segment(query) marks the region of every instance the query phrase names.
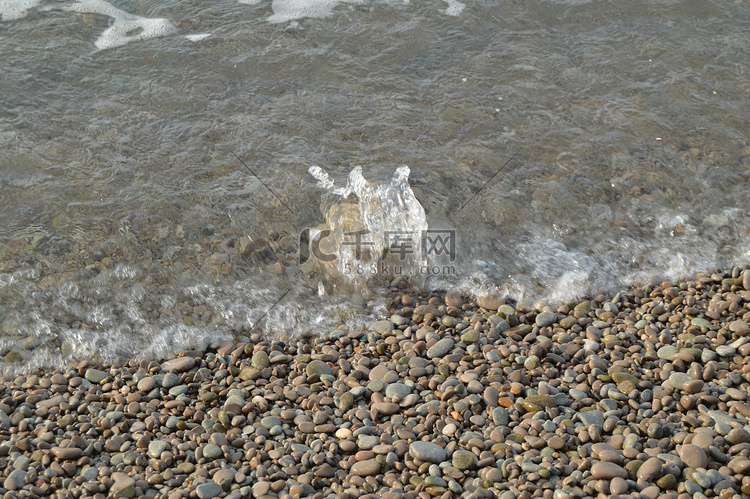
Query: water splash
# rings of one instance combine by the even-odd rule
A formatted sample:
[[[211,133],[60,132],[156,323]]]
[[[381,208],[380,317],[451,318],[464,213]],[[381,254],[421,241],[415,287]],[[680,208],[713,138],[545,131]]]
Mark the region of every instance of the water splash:
[[[420,270],[428,263],[422,243],[428,226],[424,209],[414,194],[408,182],[410,170],[406,165],[397,168],[389,183],[374,185],[364,178],[361,167],[357,166],[350,172],[345,187],[338,187],[324,170],[317,166],[312,166],[308,172],[318,180],[318,185],[332,196],[324,196],[321,208],[326,218],[326,225],[319,228],[313,241],[322,256],[327,256],[327,268],[342,280],[364,289],[369,281],[376,277],[387,280],[406,278],[412,286],[420,286],[425,280]]]

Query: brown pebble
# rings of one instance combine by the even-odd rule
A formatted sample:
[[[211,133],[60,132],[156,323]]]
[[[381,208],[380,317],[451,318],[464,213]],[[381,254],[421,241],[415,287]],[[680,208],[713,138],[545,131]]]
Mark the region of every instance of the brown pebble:
[[[708,461],[706,454],[701,448],[696,445],[690,444],[683,444],[679,450],[679,457],[689,468],[706,468]]]
[[[610,480],[616,477],[627,478],[627,472],[620,466],[614,463],[597,461],[591,467],[591,475],[595,478],[599,479]]]
[[[376,475],[380,469],[380,465],[377,461],[373,460],[367,460],[365,461],[361,461],[356,463],[351,467],[350,472],[355,475],[362,476],[369,476]]]
[[[661,476],[662,470],[662,461],[657,457],[651,457],[644,462],[638,469],[637,474],[637,478],[646,482],[652,483]]]
[[[52,447],[51,451],[58,459],[63,460],[75,460],[79,458],[83,455],[83,450],[75,447]]]

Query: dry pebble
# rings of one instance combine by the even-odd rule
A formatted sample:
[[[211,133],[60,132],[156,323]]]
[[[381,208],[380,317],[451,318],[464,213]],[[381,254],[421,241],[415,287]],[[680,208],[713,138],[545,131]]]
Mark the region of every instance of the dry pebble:
[[[216,344],[205,351],[189,351],[167,361],[134,360],[123,366],[100,366],[86,360],[75,366],[5,380],[0,387],[0,493],[6,497],[283,498],[371,498],[492,497],[504,499],[610,497],[750,497],[750,406],[747,402],[750,384],[750,271],[737,268],[678,283],[666,283],[552,307],[510,303],[495,293],[473,300],[454,291],[441,294],[408,293],[394,288],[387,318],[354,330],[340,329],[324,337],[271,341],[257,336]]]

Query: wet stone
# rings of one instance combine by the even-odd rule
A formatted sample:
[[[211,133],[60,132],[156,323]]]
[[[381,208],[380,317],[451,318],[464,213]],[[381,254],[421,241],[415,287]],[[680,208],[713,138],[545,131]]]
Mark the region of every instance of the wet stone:
[[[253,353],[251,360],[251,366],[255,368],[260,370],[265,368],[270,365],[270,359],[268,355],[265,351],[260,350]]]
[[[550,325],[554,323],[557,319],[557,315],[553,312],[542,312],[536,316],[535,323],[538,327],[545,327]]]
[[[638,468],[637,475],[638,478],[644,481],[652,483],[661,476],[662,468],[662,461],[657,457],[652,457],[647,460]]]
[[[204,446],[203,451],[203,455],[207,460],[211,461],[219,458],[223,456],[223,452],[220,447],[214,444],[209,443]]]
[[[627,478],[627,472],[620,466],[614,463],[597,461],[591,467],[591,475],[595,478],[599,479],[610,480],[616,477]]]
[[[750,326],[746,320],[739,319],[729,323],[728,327],[730,331],[736,333],[740,336],[745,336],[750,334]]]
[[[657,356],[661,359],[666,360],[670,360],[674,355],[678,353],[678,349],[672,345],[665,345],[657,350]]]
[[[502,296],[498,293],[491,293],[477,298],[477,303],[479,306],[488,310],[493,310],[497,311],[503,304],[503,300]]]
[[[450,338],[444,338],[440,340],[427,350],[426,355],[428,358],[433,359],[445,356],[454,346],[454,341]]]
[[[477,457],[474,453],[467,451],[462,450],[458,450],[453,453],[451,460],[451,464],[456,468],[460,470],[468,470],[474,468],[477,462]]]
[[[75,460],[79,458],[83,455],[83,451],[81,449],[74,447],[52,447],[51,451],[58,459],[63,460]]]
[[[218,497],[222,494],[223,490],[221,486],[213,482],[209,482],[198,485],[196,489],[196,493],[199,499],[210,499]]]
[[[367,460],[358,462],[353,465],[350,470],[352,474],[360,476],[372,476],[378,474],[380,469],[380,465],[377,461],[373,459],[374,460]]]
[[[586,426],[595,425],[593,426],[603,427],[604,421],[604,416],[602,412],[598,410],[591,410],[591,411],[578,412],[578,417],[582,423]]]
[[[706,468],[708,461],[706,454],[701,448],[693,444],[683,444],[679,450],[679,457],[689,468]]]
[[[310,376],[317,374],[317,375],[321,375],[325,374],[330,375],[332,371],[331,367],[323,361],[319,360],[311,360],[307,365],[305,370],[307,375]]]
[[[153,440],[148,446],[148,452],[151,457],[155,458],[159,458],[163,452],[167,449],[169,445],[167,442],[160,440]]]
[[[187,371],[191,369],[195,366],[195,359],[192,357],[181,357],[163,362],[160,369],[164,372],[174,372],[181,373]]]
[[[674,489],[677,484],[677,480],[675,476],[671,474],[667,474],[658,479],[656,483],[661,489],[665,490]]]
[[[101,384],[106,380],[110,378],[109,373],[96,369],[91,368],[86,370],[84,377],[88,381],[95,384]]]
[[[445,450],[437,444],[430,442],[418,441],[410,444],[409,448],[409,452],[412,457],[427,462],[436,463],[438,464],[446,460],[446,455]]]
[[[410,387],[402,383],[390,383],[386,388],[385,392],[386,396],[391,398],[397,395],[403,397],[404,397],[410,394],[412,390]]]

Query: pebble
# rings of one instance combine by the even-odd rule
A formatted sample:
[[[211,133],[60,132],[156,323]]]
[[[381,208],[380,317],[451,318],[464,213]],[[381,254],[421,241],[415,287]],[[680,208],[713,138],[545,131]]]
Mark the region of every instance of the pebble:
[[[453,339],[449,338],[443,338],[437,342],[431,347],[427,350],[426,354],[428,358],[433,359],[445,356],[453,347],[454,343]]]
[[[163,452],[167,449],[169,445],[167,442],[160,440],[155,440],[150,442],[148,446],[148,453],[151,457],[155,458],[159,458]]]
[[[536,316],[535,324],[540,327],[546,327],[554,323],[557,318],[557,314],[550,312],[542,312]]]
[[[599,461],[594,463],[591,467],[591,474],[594,478],[608,480],[618,477],[625,479],[628,475],[626,471],[620,466],[614,463],[608,462],[603,462]]]
[[[353,465],[350,470],[352,474],[360,476],[371,476],[375,475],[379,472],[380,468],[380,463],[373,459],[358,462]]]
[[[51,451],[58,459],[63,460],[75,460],[79,458],[83,455],[83,451],[81,449],[74,447],[52,447]]]
[[[683,444],[679,450],[679,458],[690,468],[706,468],[708,461],[706,454],[701,448],[693,444]]]
[[[493,310],[497,311],[503,304],[503,300],[502,296],[498,293],[492,293],[478,297],[476,301],[479,306],[488,310]]]
[[[329,375],[333,372],[330,366],[324,362],[320,360],[313,360],[306,366],[306,372],[309,377],[316,374],[320,375],[324,374]]]
[[[0,459],[7,467],[1,486],[16,495],[90,497],[107,492],[114,497],[227,497],[293,498],[311,496],[428,497],[659,497],[749,495],[750,439],[748,308],[750,291],[739,287],[726,272],[676,284],[666,283],[551,308],[524,301],[513,307],[497,296],[474,300],[454,292],[441,295],[395,294],[386,317],[366,328],[343,328],[326,337],[267,340],[257,335],[240,343],[224,342],[162,362],[138,359],[123,366],[103,366],[89,360],[76,366],[20,375],[0,385]]]
[[[463,450],[458,450],[453,453],[451,461],[452,466],[460,470],[466,470],[474,468],[478,460],[476,455],[471,452]]]
[[[172,359],[165,362],[161,364],[161,370],[166,373],[171,372],[181,373],[187,371],[191,369],[195,366],[195,359],[192,357],[180,357],[178,358]]]
[[[637,474],[638,479],[652,483],[661,476],[662,470],[662,461],[657,457],[651,457],[644,462],[638,469]]]
[[[419,441],[411,443],[409,447],[409,452],[412,457],[427,462],[436,463],[438,464],[444,462],[446,458],[445,450],[437,444],[430,442]]]
[[[100,384],[106,380],[111,376],[106,372],[92,368],[87,369],[84,375],[85,379],[90,382],[96,384]]]
[[[223,456],[223,452],[219,446],[211,443],[204,446],[202,451],[203,455],[206,459],[211,461],[219,458]]]
[[[222,494],[223,490],[221,486],[213,482],[209,482],[198,485],[196,489],[196,493],[200,499],[210,499],[218,497]]]

